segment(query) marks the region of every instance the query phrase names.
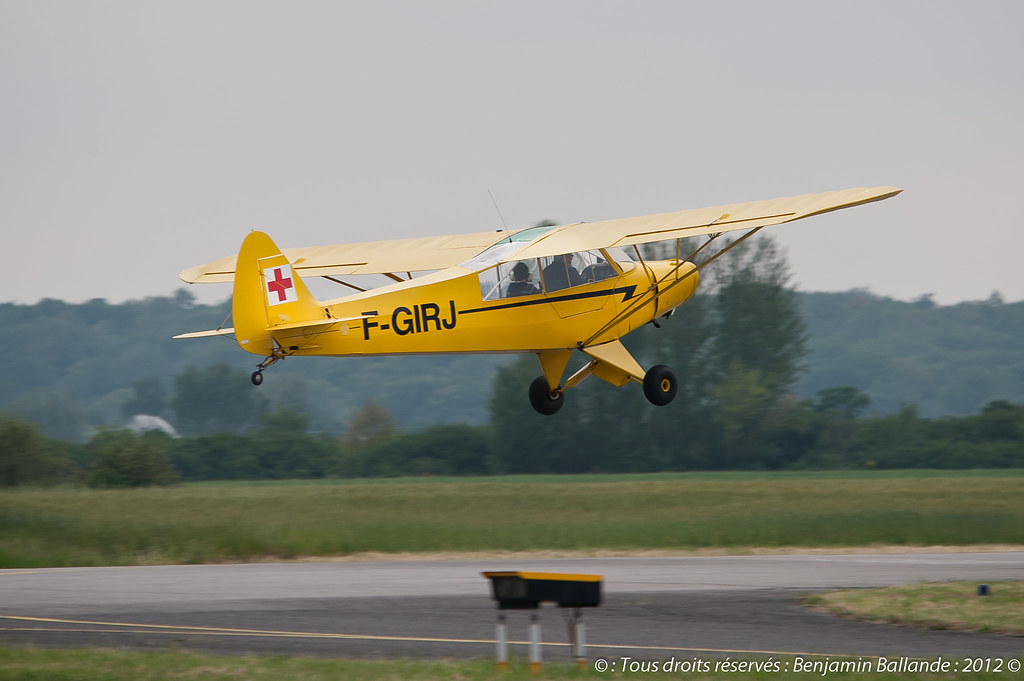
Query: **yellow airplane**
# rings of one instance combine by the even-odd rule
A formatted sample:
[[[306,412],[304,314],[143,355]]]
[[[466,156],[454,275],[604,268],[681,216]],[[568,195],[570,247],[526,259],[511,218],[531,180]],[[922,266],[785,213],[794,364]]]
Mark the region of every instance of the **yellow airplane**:
[[[605,221],[437,237],[403,239],[282,250],[263,232],[253,231],[245,239],[238,254],[183,271],[179,277],[187,283],[230,282],[234,283],[232,310],[234,327],[179,335],[186,338],[233,334],[243,350],[264,357],[250,377],[254,385],[261,385],[265,368],[286,357],[307,355],[350,356],[447,353],[536,353],[543,372],[528,390],[532,406],[541,414],[552,415],[562,407],[564,393],[592,374],[617,387],[632,381],[642,384],[645,397],[655,405],[666,405],[677,395],[678,381],[670,369],[660,364],[645,371],[618,339],[644,324],[666,317],[696,293],[700,269],[764,227],[893,197],[901,189],[876,186]],[[320,276],[351,288],[352,294],[320,302],[308,290],[302,277]],[[724,233],[739,230],[747,232],[698,266],[691,260]],[[674,258],[647,261],[639,248],[642,243],[674,242]],[[387,275],[391,283],[367,290],[338,277],[369,274]],[[586,354],[590,361],[563,381],[563,375],[574,350]],[[707,237],[695,251],[683,254],[681,240],[696,236]]]

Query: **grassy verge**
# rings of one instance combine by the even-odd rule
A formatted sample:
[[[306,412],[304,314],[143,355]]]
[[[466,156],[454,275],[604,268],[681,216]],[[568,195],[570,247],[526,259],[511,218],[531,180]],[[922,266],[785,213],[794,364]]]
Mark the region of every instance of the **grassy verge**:
[[[907,472],[597,476],[339,482],[200,485],[141,490],[19,489],[0,492],[0,567],[189,563],[347,555],[365,553],[516,551],[628,551],[747,547],[844,547],[883,544],[907,546],[998,544],[1024,545],[1024,476],[1018,471],[1000,471],[996,474]]]
[[[97,649],[52,650],[33,648],[0,648],[0,681],[25,681],[43,679],[51,681],[189,681],[200,679],[211,681],[379,681],[429,681],[445,679],[468,681],[496,678],[494,663],[485,661],[422,661],[416,660],[378,661],[256,656],[217,656],[183,652],[140,652]],[[545,678],[579,678],[578,672],[567,665],[551,665],[545,672]],[[524,664],[501,677],[513,680],[531,678]]]
[[[938,629],[951,629],[1024,636],[1024,582],[991,582],[989,596],[978,596],[978,582],[928,583],[873,589],[844,590],[819,594],[807,599],[807,603],[842,616]]]
[[[601,673],[591,667],[583,671],[568,663],[546,663],[539,677],[531,675],[526,664],[520,661],[500,673],[490,661],[414,661],[410,660],[376,661],[247,656],[243,657],[215,656],[190,653],[134,652],[90,649],[86,650],[52,650],[0,647],[0,681],[138,681],[189,681],[199,678],[210,681],[321,681],[481,681],[493,679],[512,681],[538,678],[551,679],[648,679],[666,676],[663,671],[624,672],[620,669]],[[756,671],[689,672],[667,675],[673,678],[683,677],[708,681],[746,679],[822,678],[826,674],[812,669],[794,669],[795,658],[771,658],[779,669]],[[948,679],[961,677],[956,673],[892,673],[875,669],[876,660],[870,660],[871,671],[828,671],[827,677],[856,681],[891,681],[907,679]],[[1016,677],[1004,667],[1000,672],[982,671],[961,674],[975,681],[986,681]],[[836,665],[842,661],[828,659]]]

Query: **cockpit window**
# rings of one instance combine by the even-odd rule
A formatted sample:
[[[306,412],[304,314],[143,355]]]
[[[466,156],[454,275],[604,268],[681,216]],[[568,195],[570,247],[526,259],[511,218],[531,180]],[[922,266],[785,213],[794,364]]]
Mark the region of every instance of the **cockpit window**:
[[[576,286],[605,280],[618,276],[619,272],[609,261],[604,251],[592,250],[541,258],[544,289],[548,293]],[[625,260],[632,264],[626,255]]]

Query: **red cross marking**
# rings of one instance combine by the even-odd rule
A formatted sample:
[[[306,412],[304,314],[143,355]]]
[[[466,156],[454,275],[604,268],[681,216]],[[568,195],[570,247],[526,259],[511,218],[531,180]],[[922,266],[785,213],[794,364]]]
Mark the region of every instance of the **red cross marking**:
[[[267,282],[268,293],[277,293],[278,297],[278,302],[284,302],[287,298],[287,290],[293,287],[293,283],[292,278],[283,276],[282,269],[279,267],[274,269],[274,279]]]

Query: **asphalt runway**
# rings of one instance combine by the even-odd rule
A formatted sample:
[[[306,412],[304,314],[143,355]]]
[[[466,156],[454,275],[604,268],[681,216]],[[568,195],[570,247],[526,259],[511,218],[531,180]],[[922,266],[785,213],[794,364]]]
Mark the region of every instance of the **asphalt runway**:
[[[798,654],[803,656],[974,657],[1024,658],[1024,638],[913,628],[845,620],[809,610],[798,602],[803,595],[830,588],[880,586],[919,581],[1024,579],[1024,552],[988,553],[696,557],[305,563],[0,570],[0,643],[52,646],[95,646],[366,658],[493,658],[496,609],[483,571],[511,570],[603,574],[603,606],[584,611],[589,658],[653,660]],[[545,660],[568,659],[568,635],[561,610],[551,604],[540,609]],[[507,612],[513,654],[524,658],[529,612]]]

